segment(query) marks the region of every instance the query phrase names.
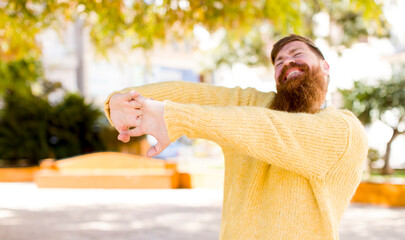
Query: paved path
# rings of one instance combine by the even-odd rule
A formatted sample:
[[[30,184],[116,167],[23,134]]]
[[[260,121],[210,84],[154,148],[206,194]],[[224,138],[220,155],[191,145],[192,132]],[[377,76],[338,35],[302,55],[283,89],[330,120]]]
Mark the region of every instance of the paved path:
[[[214,240],[218,238],[222,197],[222,190],[207,190],[203,189],[185,190],[108,190],[86,189],[38,189],[32,183],[0,183],[0,240],[131,240]],[[343,219],[340,231],[340,240],[405,240],[405,208],[387,208],[356,205],[351,205]]]

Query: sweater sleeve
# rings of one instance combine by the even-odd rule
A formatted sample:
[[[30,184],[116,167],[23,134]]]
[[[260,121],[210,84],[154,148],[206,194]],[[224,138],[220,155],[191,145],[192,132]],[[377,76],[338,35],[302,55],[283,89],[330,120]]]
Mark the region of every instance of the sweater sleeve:
[[[117,91],[110,94],[104,104],[105,114],[111,123],[109,103],[111,96],[116,93],[125,93],[134,90],[138,92],[142,95],[148,98],[152,98],[159,101],[168,100],[179,103],[192,103],[202,105],[213,105],[217,106],[236,105],[240,106],[249,105],[255,105],[259,102],[268,101],[267,99],[275,94],[273,93],[268,93],[260,92],[253,88],[249,88],[243,89],[239,87],[231,88],[216,86],[210,84],[179,81],[173,81],[169,82],[163,82],[145,85],[138,87],[127,88],[120,91]]]
[[[336,110],[325,110],[317,114],[291,113],[276,111],[261,107],[253,107],[249,106],[241,107],[231,106],[225,107],[203,106],[188,104],[181,104],[165,101],[165,121],[168,128],[170,141],[174,141],[183,134],[191,138],[202,138],[216,142],[223,147],[230,148],[237,152],[285,169],[296,172],[308,178],[317,177],[323,177],[336,162],[343,157],[352,142],[352,138],[362,139],[364,136],[362,131],[356,131],[355,137],[350,133],[352,128],[362,128],[355,117],[351,117]]]

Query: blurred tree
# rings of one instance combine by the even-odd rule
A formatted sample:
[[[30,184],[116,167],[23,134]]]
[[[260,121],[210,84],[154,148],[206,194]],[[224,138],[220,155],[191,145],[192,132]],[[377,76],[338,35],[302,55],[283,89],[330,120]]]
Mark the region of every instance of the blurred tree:
[[[75,94],[67,93],[63,99],[55,105],[51,105],[48,101],[47,97],[48,91],[44,91],[41,95],[25,94],[8,90],[5,95],[3,101],[4,106],[0,109],[0,159],[7,162],[10,165],[37,165],[40,160],[51,157],[59,159],[92,152],[105,150],[104,139],[101,138],[101,133],[106,126],[99,125],[99,120],[102,115],[101,111],[90,104],[85,103],[84,98]],[[50,88],[56,89],[54,85]]]
[[[222,31],[222,36],[220,42],[213,48],[205,51],[201,51],[208,61],[201,66],[203,72],[211,72],[223,65],[232,67],[233,64],[238,63],[242,63],[248,66],[254,66],[259,65],[268,66],[269,62],[269,54],[266,50],[267,44],[266,38],[263,33],[259,28],[254,28],[250,31],[240,38],[239,41],[234,41],[230,33]],[[264,29],[269,30],[265,25],[260,28]]]
[[[40,47],[34,37],[44,29],[51,27],[58,28],[62,27],[66,21],[76,21],[80,19],[84,21],[85,26],[89,27],[92,41],[102,53],[119,43],[123,43],[132,48],[139,47],[147,49],[153,48],[154,42],[191,37],[196,26],[202,27],[211,33],[224,28],[227,33],[227,43],[238,41],[253,29],[257,29],[264,24],[272,25],[272,36],[294,32],[299,34],[312,35],[313,15],[319,12],[325,12],[329,14],[330,20],[340,26],[344,38],[336,44],[351,42],[346,39],[358,39],[359,34],[372,35],[382,35],[386,33],[386,24],[381,10],[382,4],[372,0],[353,0],[349,1],[331,0],[327,1],[273,0],[250,1],[246,0],[199,1],[183,0],[139,0],[127,1],[119,0],[115,1],[103,0],[90,1],[78,0],[67,1],[45,0],[12,0],[0,2],[0,60],[18,59],[28,54],[35,55],[40,55]],[[241,44],[249,47],[261,47],[261,44]],[[249,54],[258,54],[256,50]]]
[[[49,122],[49,143],[54,155],[57,159],[64,158],[76,155],[105,150],[105,146],[100,136],[102,126],[98,126],[98,119],[103,116],[101,112],[98,108],[86,103],[83,97],[76,94],[67,93],[62,101],[53,107],[52,116]]]
[[[360,81],[356,81],[354,84],[354,88],[350,90],[339,90],[343,97],[343,107],[352,111],[360,120],[365,125],[369,125],[378,119],[388,126],[392,128],[392,135],[386,146],[386,151],[383,158],[385,162],[382,172],[384,174],[392,174],[392,170],[389,163],[392,143],[398,136],[405,133],[405,66],[401,66],[399,70],[395,70],[391,79],[387,81],[383,80],[380,80],[377,85],[373,86],[368,85]]]
[[[8,90],[5,95],[4,100],[4,105],[0,112],[0,159],[6,161],[11,165],[30,165],[37,164],[39,160],[48,157],[49,150],[47,131],[49,121],[51,117],[51,107],[47,100],[35,96],[31,94],[23,94],[20,92],[15,92]]]
[[[308,26],[312,26],[312,28],[306,28],[306,34],[309,36],[314,36],[313,21],[314,14],[319,13],[328,13],[329,23],[323,23],[329,25],[329,33],[326,38],[332,46],[339,46],[337,45],[349,46],[353,43],[360,40],[364,40],[369,36],[385,37],[389,35],[389,25],[382,12],[382,8],[383,4],[388,2],[381,1],[369,0],[341,1],[333,0],[325,1],[314,0],[305,2],[308,4],[304,21]]]
[[[377,4],[376,1],[368,0],[346,1],[334,1],[336,0],[324,1],[313,0],[311,1],[304,1],[300,3],[298,12],[300,21],[287,24],[292,24],[298,28],[278,29],[271,20],[260,22],[250,27],[244,35],[236,39],[228,36],[232,36],[232,32],[225,34],[223,41],[216,47],[207,53],[214,61],[214,68],[218,68],[220,64],[231,65],[236,62],[248,65],[261,65],[268,66],[269,62],[269,49],[268,45],[273,39],[281,37],[287,33],[293,32],[313,38],[320,37],[328,41],[330,45],[338,52],[356,42],[361,41],[366,41],[368,36],[385,37],[389,37],[389,25],[382,13],[382,4]],[[317,26],[321,28],[321,32],[317,31]],[[325,18],[316,18],[321,15]]]
[[[42,67],[40,61],[27,57],[16,61],[0,62],[0,160],[10,165],[37,165],[39,160],[49,157],[62,158],[95,151],[105,150],[104,141],[100,134],[105,126],[99,124],[102,113],[98,108],[86,103],[83,97],[64,92],[60,83],[47,81],[43,77]],[[49,95],[60,93],[64,95],[63,99],[52,104],[49,101]]]
[[[43,75],[42,66],[39,60],[32,57],[27,57],[12,61],[7,61],[9,62],[0,61],[0,80],[1,78],[0,87],[0,97],[4,95],[7,90],[14,92],[18,92],[19,94],[26,95],[31,93],[31,84],[35,82],[40,81]]]
[[[372,148],[370,147],[368,151],[368,156],[367,154],[369,173],[373,168],[373,163],[381,159],[381,156],[378,150],[374,148]]]

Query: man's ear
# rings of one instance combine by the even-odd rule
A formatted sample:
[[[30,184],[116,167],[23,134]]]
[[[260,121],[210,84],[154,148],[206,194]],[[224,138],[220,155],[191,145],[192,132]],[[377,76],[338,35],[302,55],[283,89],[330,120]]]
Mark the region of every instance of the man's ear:
[[[326,60],[321,60],[321,66],[322,70],[325,75],[329,75],[329,67],[330,69],[329,65]]]
[[[327,83],[328,85],[330,80],[329,73],[329,67],[330,69],[329,65],[326,60],[322,60],[321,63],[321,68],[323,72],[325,80]]]

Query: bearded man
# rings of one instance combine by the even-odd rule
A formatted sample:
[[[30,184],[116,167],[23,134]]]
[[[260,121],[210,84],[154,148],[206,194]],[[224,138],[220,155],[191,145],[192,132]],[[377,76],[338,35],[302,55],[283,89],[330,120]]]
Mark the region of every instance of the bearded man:
[[[290,239],[311,240],[339,239],[338,229],[340,220],[361,179],[362,168],[368,149],[364,129],[358,120],[351,112],[324,106],[329,78],[329,66],[321,52],[310,39],[296,35],[291,35],[278,41],[274,46],[271,56],[275,69],[277,94],[260,92],[252,88],[245,89],[237,88],[232,89],[202,84],[179,82],[168,82],[127,89],[111,94],[105,104],[106,114],[119,133],[118,138],[125,143],[132,137],[150,133],[159,142],[147,152],[147,156],[152,157],[159,153],[171,143],[183,135],[193,138],[203,138],[216,142],[221,146],[225,156],[225,174],[223,207],[220,236],[220,240],[286,240]]]

